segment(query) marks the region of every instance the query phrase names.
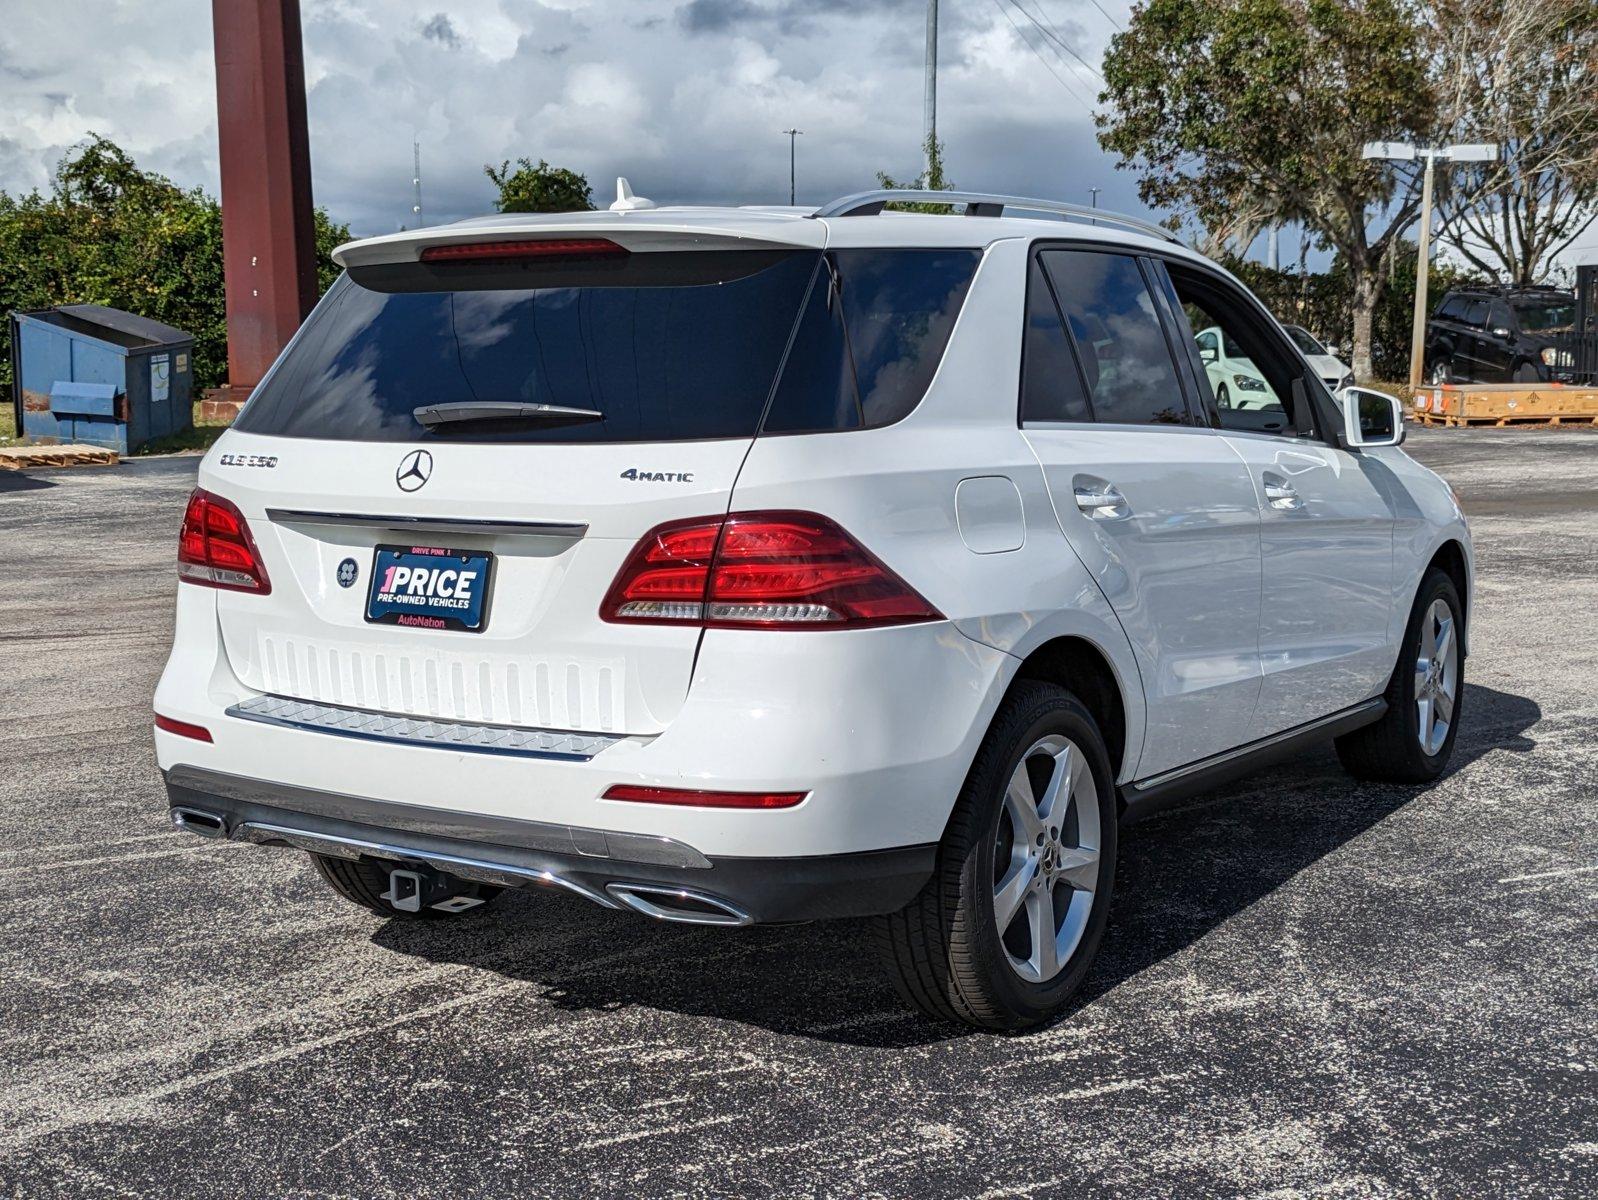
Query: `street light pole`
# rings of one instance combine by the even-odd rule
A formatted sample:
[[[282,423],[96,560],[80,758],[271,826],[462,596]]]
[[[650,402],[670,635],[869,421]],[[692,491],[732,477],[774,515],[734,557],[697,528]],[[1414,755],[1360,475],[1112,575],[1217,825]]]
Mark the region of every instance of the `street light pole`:
[[[795,205],[796,187],[796,166],[795,149],[797,136],[801,135],[805,132],[794,127],[783,131],[790,139],[790,206]]]
[[[1412,390],[1420,385],[1423,371],[1425,330],[1427,321],[1431,220],[1435,162],[1472,162],[1491,161],[1497,157],[1497,144],[1459,144],[1437,147],[1391,142],[1373,142],[1365,144],[1362,157],[1368,160],[1409,161],[1424,158],[1425,164],[1423,180],[1409,378],[1409,385]]]
[[[924,94],[924,147],[925,151],[924,186],[934,187],[933,172],[936,151],[936,102],[938,35],[938,0],[927,0]]]
[[[1090,193],[1091,201],[1091,207],[1095,209],[1099,206],[1097,199],[1098,195],[1103,189],[1100,187],[1088,187]]]

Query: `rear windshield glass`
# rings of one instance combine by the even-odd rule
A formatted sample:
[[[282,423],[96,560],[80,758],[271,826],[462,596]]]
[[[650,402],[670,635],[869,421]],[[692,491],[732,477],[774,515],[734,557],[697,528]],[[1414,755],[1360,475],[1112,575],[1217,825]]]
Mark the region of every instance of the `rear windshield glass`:
[[[781,431],[846,429],[895,421],[915,407],[936,367],[980,252],[904,250],[842,251],[831,255],[793,250],[629,254],[616,262],[412,265],[359,269],[336,284],[294,346],[241,413],[235,427],[256,434],[362,441],[564,442],[682,441],[754,436],[773,396],[772,417]],[[533,404],[580,411],[574,414],[526,412]],[[432,411],[425,425],[416,410]]]

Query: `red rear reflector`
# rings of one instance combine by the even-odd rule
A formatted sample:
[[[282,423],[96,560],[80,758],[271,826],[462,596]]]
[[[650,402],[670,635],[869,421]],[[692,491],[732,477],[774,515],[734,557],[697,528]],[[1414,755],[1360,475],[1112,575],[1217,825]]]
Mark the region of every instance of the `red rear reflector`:
[[[611,787],[602,795],[604,799],[671,805],[720,808],[755,809],[778,809],[796,806],[806,797],[806,792],[770,793],[752,793],[665,788],[618,784]]]
[[[201,726],[181,721],[155,713],[154,718],[155,727],[169,733],[208,743],[213,741],[210,731]]]
[[[689,624],[717,628],[804,629],[871,627],[942,619],[939,611],[829,518],[802,512],[749,512],[718,518],[670,522],[645,535],[625,561],[601,608],[601,618],[614,622]]]
[[[576,258],[603,257],[625,255],[629,253],[624,247],[608,239],[593,238],[589,239],[558,239],[455,243],[426,247],[419,256],[421,262],[504,261],[559,257]]]
[[[180,579],[187,582],[229,590],[269,594],[272,588],[245,518],[232,502],[198,487],[190,496],[181,527],[178,557]]]

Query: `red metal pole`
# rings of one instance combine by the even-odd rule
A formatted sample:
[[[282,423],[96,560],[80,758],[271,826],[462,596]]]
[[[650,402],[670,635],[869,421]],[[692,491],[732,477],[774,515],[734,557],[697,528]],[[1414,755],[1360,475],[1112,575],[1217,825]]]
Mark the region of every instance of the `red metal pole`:
[[[212,0],[217,83],[230,398],[241,401],[261,377],[311,309],[317,297],[312,206],[302,42],[298,0]]]

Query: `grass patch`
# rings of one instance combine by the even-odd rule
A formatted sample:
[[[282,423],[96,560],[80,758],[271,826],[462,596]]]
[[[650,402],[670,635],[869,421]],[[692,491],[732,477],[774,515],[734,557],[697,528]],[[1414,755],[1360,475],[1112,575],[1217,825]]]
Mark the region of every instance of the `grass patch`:
[[[204,453],[215,442],[228,425],[202,423],[200,419],[201,407],[197,400],[193,406],[194,426],[179,433],[151,441],[136,452],[136,456],[176,453]],[[0,403],[0,446],[16,445],[21,441],[17,432],[13,407],[9,402]]]

